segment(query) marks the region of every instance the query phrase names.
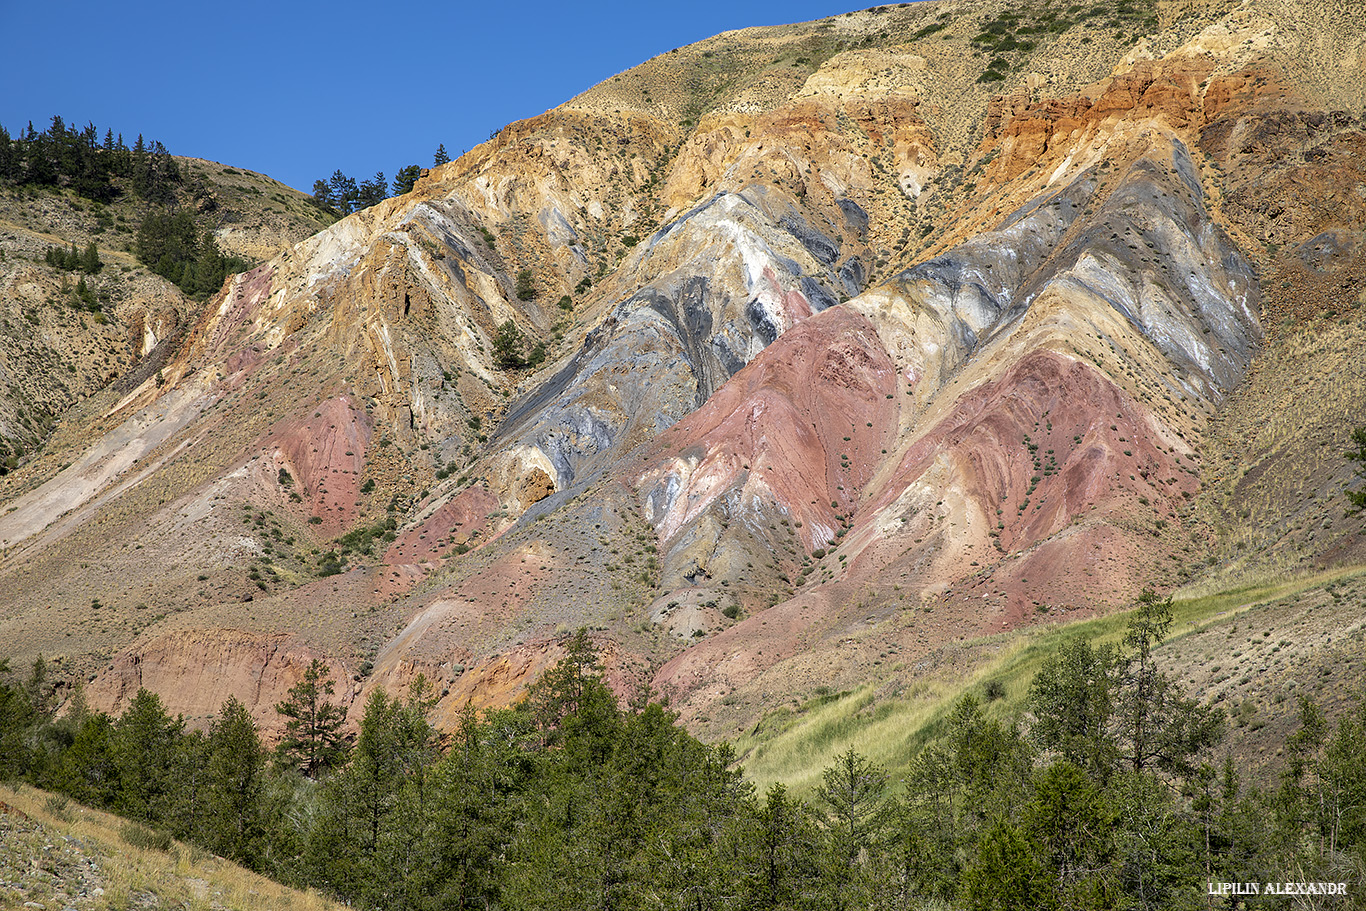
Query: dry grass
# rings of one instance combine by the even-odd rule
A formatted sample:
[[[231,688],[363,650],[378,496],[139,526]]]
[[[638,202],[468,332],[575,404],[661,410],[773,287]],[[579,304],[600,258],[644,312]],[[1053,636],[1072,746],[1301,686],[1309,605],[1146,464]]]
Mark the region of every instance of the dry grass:
[[[319,911],[343,907],[313,892],[295,891],[194,847],[173,841],[166,852],[147,845],[158,841],[118,816],[93,810],[26,786],[0,786],[0,800],[25,814],[39,825],[30,829],[28,839],[7,832],[5,851],[6,856],[31,844],[33,855],[30,864],[64,869],[50,860],[52,845],[59,845],[68,856],[78,851],[80,862],[70,866],[92,871],[95,878],[84,896],[72,900],[83,910],[171,907],[193,909],[294,909],[298,911]],[[0,886],[0,906],[22,906],[25,900],[39,900],[21,889],[38,889],[37,882],[20,879],[20,889]],[[62,886],[77,886],[63,877]]]

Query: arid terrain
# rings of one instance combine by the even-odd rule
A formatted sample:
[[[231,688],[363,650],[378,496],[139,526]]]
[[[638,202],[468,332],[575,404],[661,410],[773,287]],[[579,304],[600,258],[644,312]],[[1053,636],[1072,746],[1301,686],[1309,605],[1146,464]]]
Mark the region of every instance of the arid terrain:
[[[1194,599],[1244,589],[1261,594],[1201,617],[1168,647],[1192,689],[1225,695],[1255,737],[1272,737],[1292,689],[1254,676],[1360,685],[1363,667],[1330,657],[1360,635],[1357,567],[1366,561],[1347,440],[1366,413],[1366,31],[1346,9],[1298,0],[1101,0],[1071,4],[936,0],[723,34],[648,60],[424,174],[414,190],[331,224],[298,195],[204,161],[224,207],[275,200],[221,226],[222,246],[261,262],[200,306],[113,249],[106,270],[113,303],[99,326],[50,305],[61,276],[34,259],[47,244],[90,239],[78,201],[8,192],[0,206],[0,307],[6,312],[0,415],[24,454],[0,480],[0,630],[15,668],[44,655],[64,696],[79,684],[92,707],[119,712],[142,686],[194,723],[236,695],[268,732],[280,729],[274,708],[315,657],[325,660],[354,710],[376,686],[401,695],[420,673],[438,686],[437,720],[449,726],[463,707],[507,704],[560,655],[566,634],[588,627],[622,696],[654,688],[705,738],[783,736],[777,713],[810,711],[833,693],[876,693],[869,709],[979,680],[1011,644],[1126,608],[1145,586]]]

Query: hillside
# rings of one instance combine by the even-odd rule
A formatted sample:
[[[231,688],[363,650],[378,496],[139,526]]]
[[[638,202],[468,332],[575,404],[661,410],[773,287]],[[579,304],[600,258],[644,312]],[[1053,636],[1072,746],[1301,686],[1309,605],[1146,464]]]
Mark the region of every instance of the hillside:
[[[41,451],[0,480],[0,624],[16,666],[47,655],[63,692],[79,681],[95,707],[120,712],[141,685],[200,722],[234,694],[271,730],[281,723],[272,709],[316,656],[340,678],[353,716],[376,687],[401,694],[419,673],[438,684],[437,720],[449,728],[464,705],[505,705],[561,654],[567,632],[590,628],[622,696],[652,686],[705,738],[735,738],[775,710],[838,691],[915,692],[945,665],[967,678],[986,665],[982,643],[1123,610],[1146,585],[1204,593],[1363,563],[1359,517],[1344,516],[1345,440],[1364,413],[1357,368],[1363,283],[1363,29],[1347,13],[1291,0],[1028,4],[942,0],[721,35],[655,58],[497,136],[421,179],[414,190],[324,228],[233,279],[201,310],[167,298],[139,350],[127,331],[150,309],[153,282],[99,345],[70,329],[43,357],[87,386],[51,381]],[[230,173],[216,193],[259,206],[219,235],[253,257],[312,228],[301,200]],[[54,199],[48,221],[22,227],[31,251],[47,236],[82,242]],[[1322,629],[1291,624],[1284,637],[1306,649]],[[102,357],[122,383],[83,379]],[[54,307],[37,315],[54,325],[79,318]]]
[[[0,789],[0,904],[13,908],[58,907],[92,911],[136,907],[144,909],[204,907],[239,910],[258,909],[313,911],[341,907],[314,894],[291,890],[206,852],[110,814],[86,808],[66,798],[27,787]]]
[[[17,462],[44,443],[72,408],[114,383],[129,388],[157,371],[187,324],[197,318],[202,306],[139,262],[135,254],[138,228],[152,207],[126,187],[108,204],[83,197],[74,190],[27,185],[7,186],[0,182],[0,423],[0,463]],[[307,202],[307,197],[264,176],[197,159],[173,158],[183,177],[174,194],[173,205],[195,211],[199,222],[212,229],[223,251],[254,261],[265,260],[335,220]],[[103,267],[91,276],[56,268],[44,260],[48,248],[82,250],[94,242]],[[76,298],[77,282],[83,279],[89,288],[89,302]]]

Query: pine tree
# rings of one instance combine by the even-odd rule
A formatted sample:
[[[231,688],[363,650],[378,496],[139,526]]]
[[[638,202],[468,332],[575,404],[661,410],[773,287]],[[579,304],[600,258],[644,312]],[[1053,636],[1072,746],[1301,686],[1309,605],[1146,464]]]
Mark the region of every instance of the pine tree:
[[[120,812],[138,819],[149,821],[156,819],[168,808],[168,798],[172,790],[169,778],[176,742],[183,730],[183,722],[170,718],[158,696],[144,688],[139,690],[128,708],[114,725],[111,747],[120,783],[116,804]]]
[[[1366,427],[1358,427],[1353,430],[1351,440],[1351,448],[1347,451],[1346,456],[1349,460],[1356,463],[1355,476],[1359,478],[1366,477]],[[1350,507],[1358,512],[1366,510],[1366,489],[1354,491],[1349,489],[1346,493]]]
[[[393,183],[393,191],[395,195],[403,195],[412,191],[421,173],[420,165],[412,164],[400,169],[395,176]]]
[[[374,176],[360,185],[358,193],[358,208],[366,208],[377,204],[388,196],[388,183],[383,172],[377,172]]]
[[[1164,639],[1172,621],[1172,602],[1170,597],[1163,599],[1150,589],[1139,596],[1139,607],[1129,623],[1124,640],[1126,654],[1119,680],[1115,716],[1122,756],[1136,773],[1152,767],[1171,776],[1185,777],[1193,773],[1193,759],[1216,743],[1224,734],[1224,711],[1185,697],[1177,683],[1159,669],[1152,650]]]
[[[437,753],[436,735],[424,717],[431,703],[422,697],[399,703],[377,688],[367,701],[354,751],[347,766],[325,783],[321,817],[310,835],[308,863],[324,881],[346,899],[368,907],[394,907],[406,904],[395,898],[407,889],[409,878],[416,875],[419,847],[432,821],[429,768]]]
[[[439,144],[434,156],[434,166],[440,166],[450,162],[450,158],[444,147],[444,144]]]
[[[1106,907],[1109,903],[1103,898],[1117,887],[1113,839],[1116,815],[1103,791],[1077,766],[1064,760],[1049,767],[1036,776],[1033,798],[1025,808],[1025,829],[1038,849],[1037,856],[1048,870],[1048,878],[1060,907]]]
[[[264,758],[256,727],[244,705],[234,697],[229,697],[211,726],[207,743],[207,782],[206,807],[212,823],[206,832],[212,850],[250,866],[255,862],[262,835],[262,797]]]
[[[359,191],[355,179],[336,169],[329,180],[333,205],[341,214],[346,215],[355,211]]]
[[[497,713],[483,722],[470,705],[461,714],[448,754],[433,769],[434,800],[433,819],[433,864],[420,872],[423,888],[439,897],[442,907],[469,908],[499,905],[500,878],[506,864],[506,849],[515,829],[517,817],[514,801],[519,787],[513,771],[525,764],[526,757],[517,746],[518,716],[513,712]]]
[[[1110,731],[1119,672],[1119,656],[1111,646],[1094,647],[1085,638],[1076,638],[1063,644],[1057,652],[1046,659],[1032,681],[1026,704],[1035,719],[1029,733],[1042,748],[1055,751],[1065,759],[1103,779],[1110,774],[1117,759],[1118,749]]]
[[[884,770],[870,762],[851,747],[837,758],[835,764],[823,770],[822,783],[816,790],[816,798],[826,806],[827,827],[832,839],[832,851],[835,860],[851,866],[856,863],[861,852],[877,845],[885,838],[891,818],[892,807],[885,793],[887,776]]]
[[[768,789],[764,805],[758,812],[758,840],[751,846],[757,848],[757,876],[753,877],[751,887],[754,906],[760,908],[791,908],[800,905],[799,897],[808,891],[815,877],[814,836],[807,807],[802,801],[791,799],[784,784],[776,783]]]
[[[523,269],[518,271],[516,278],[516,295],[521,300],[532,300],[536,295],[536,291],[533,273],[528,269]]]
[[[581,629],[565,642],[566,655],[528,689],[527,702],[535,723],[542,733],[543,744],[548,746],[567,740],[579,740],[588,761],[600,760],[610,753],[619,726],[620,712],[614,696],[604,682],[595,647],[586,630]]]
[[[299,682],[289,690],[288,698],[275,706],[275,711],[290,720],[286,723],[285,734],[277,749],[281,760],[300,771],[308,778],[317,778],[323,771],[338,766],[345,757],[345,747],[341,729],[345,719],[343,709],[326,698],[334,695],[334,681],[326,675],[327,666],[315,657]]]
[[[1038,847],[1012,822],[1003,819],[997,821],[981,840],[977,860],[966,870],[963,880],[963,893],[967,907],[973,911],[1012,911],[1052,907],[1048,875],[1038,857]]]
[[[92,309],[94,308],[95,300],[94,293],[89,287],[83,274],[78,280],[75,290],[75,296],[80,304]]]
[[[199,245],[199,253],[194,264],[192,287],[188,290],[199,295],[209,295],[218,291],[222,285],[227,273],[227,265],[224,257],[218,247],[212,231],[206,230]]]
[[[99,258],[98,250],[94,241],[92,240],[88,244],[83,254],[80,259],[80,269],[87,274],[94,274],[100,271],[103,265]]]
[[[322,208],[333,208],[335,202],[333,198],[330,184],[325,180],[319,179],[314,182],[312,193],[312,198],[315,204]]]
[[[119,767],[114,748],[115,737],[112,722],[106,714],[85,711],[72,719],[75,730],[70,747],[64,752],[54,774],[53,783],[57,789],[82,803],[99,807],[114,807],[121,791]]]
[[[0,180],[8,181],[13,179],[17,174],[19,153],[7,130],[0,124]]]

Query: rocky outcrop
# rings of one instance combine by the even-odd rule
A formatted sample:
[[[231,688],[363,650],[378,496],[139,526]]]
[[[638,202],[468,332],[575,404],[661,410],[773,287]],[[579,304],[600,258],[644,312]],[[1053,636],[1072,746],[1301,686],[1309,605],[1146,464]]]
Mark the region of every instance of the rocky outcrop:
[[[892,611],[902,601],[939,604],[961,627],[981,632],[1029,621],[1038,604],[1074,611],[1125,603],[1158,572],[1142,523],[1169,520],[1197,488],[1191,433],[1243,376],[1260,335],[1255,281],[1247,264],[1209,224],[1184,146],[1172,137],[1166,159],[1142,158],[1105,189],[1091,172],[1009,216],[1003,226],[898,277],[897,282],[802,324],[660,441],[660,454],[640,479],[644,506],[669,554],[664,577],[681,587],[703,553],[707,567],[735,522],[758,541],[746,551],[781,550],[773,531],[791,522],[807,550],[821,550],[821,559],[789,556],[794,602],[828,621],[859,592],[858,611]],[[788,657],[784,623],[769,631],[746,621],[695,647],[660,670],[655,685],[709,706],[720,692],[763,685],[764,672]],[[750,656],[733,675],[698,672],[740,651]],[[795,366],[810,388],[770,378]],[[844,627],[837,621],[825,635],[838,641]]]
[[[183,717],[192,725],[201,725],[217,713],[230,696],[254,708],[265,739],[270,742],[284,731],[284,719],[270,710],[288,697],[290,688],[298,684],[313,660],[326,657],[289,634],[257,635],[245,631],[218,629],[214,630],[187,630],[158,637],[121,654],[110,669],[85,688],[85,698],[92,709],[120,715],[141,688],[158,693],[168,714]],[[328,661],[331,678],[340,681],[334,700],[347,707],[354,697],[345,668]]]

